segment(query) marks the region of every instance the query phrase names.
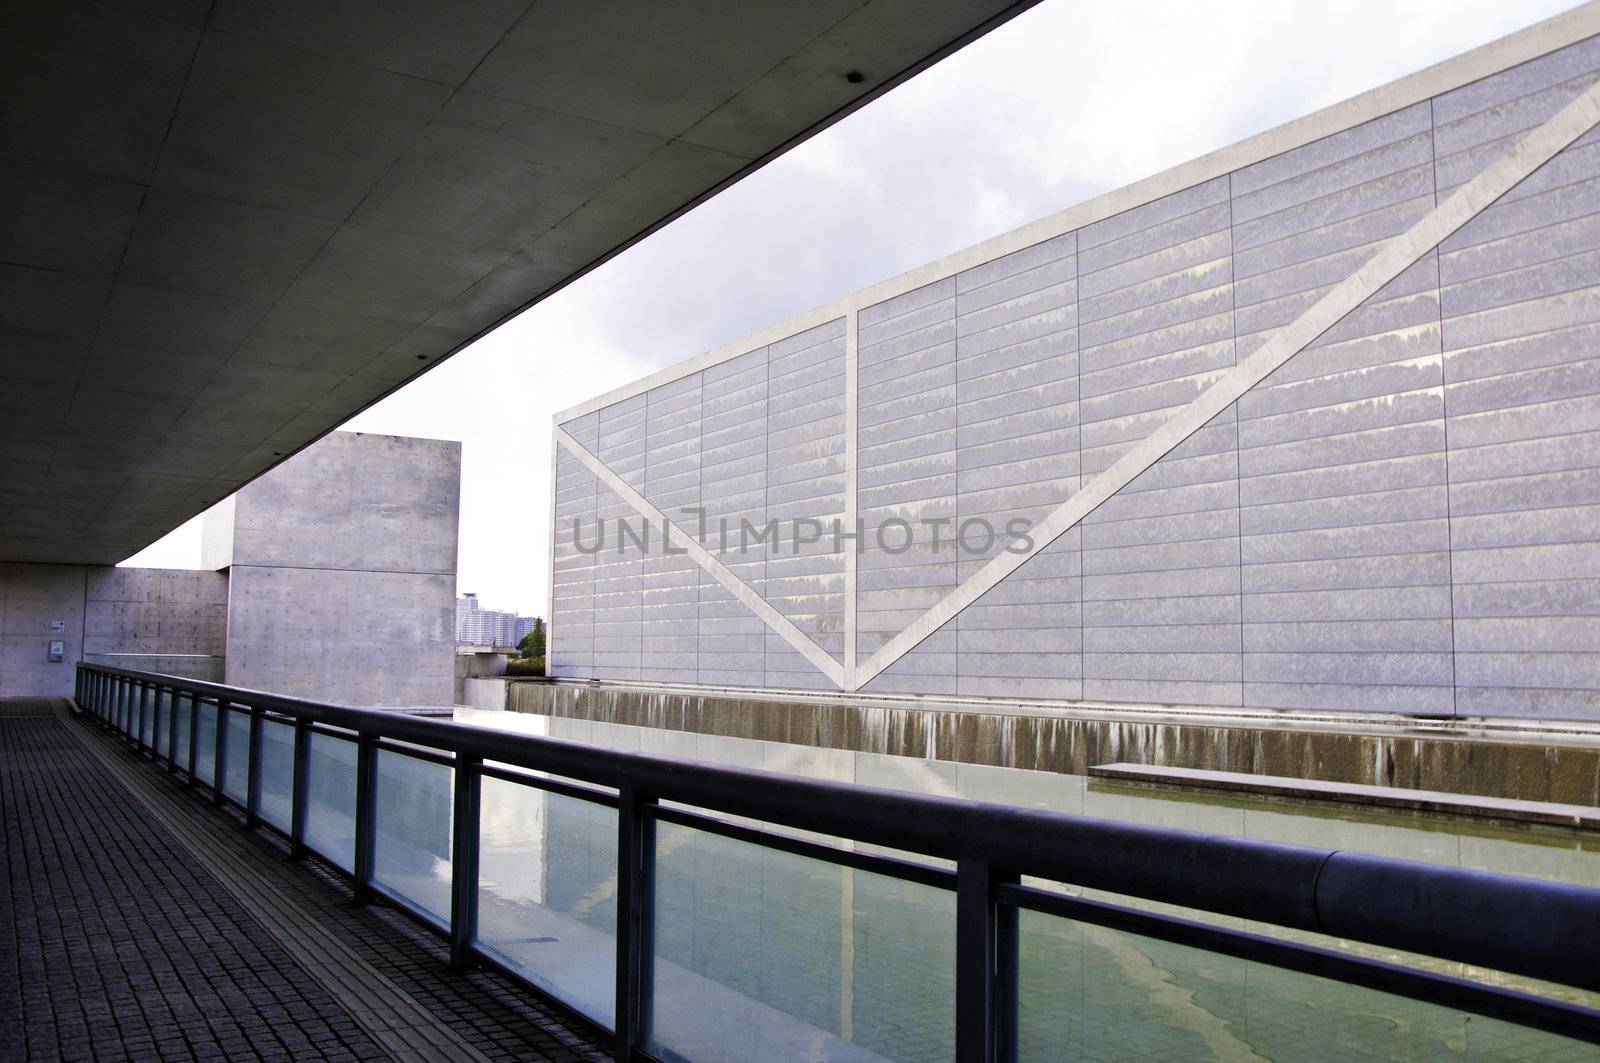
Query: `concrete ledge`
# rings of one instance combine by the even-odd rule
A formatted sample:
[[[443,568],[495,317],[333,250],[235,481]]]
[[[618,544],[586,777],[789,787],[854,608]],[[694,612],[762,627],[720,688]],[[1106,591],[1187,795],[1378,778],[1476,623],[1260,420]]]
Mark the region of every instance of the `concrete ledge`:
[[[1477,795],[1489,799],[1600,806],[1600,744],[1595,728],[1463,719],[1425,720],[1391,714],[1338,715],[1156,706],[981,702],[909,697],[901,698],[561,680],[514,680],[506,683],[506,709],[550,716],[963,763],[986,764],[1083,776],[1097,765],[1127,762],[1275,777],[1331,779],[1346,784]]]
[[[1250,794],[1339,803],[1366,807],[1439,813],[1508,822],[1527,823],[1581,830],[1600,830],[1600,807],[1490,797],[1437,791],[1322,781],[1276,776],[1124,763],[1093,765],[1088,772],[1090,778],[1152,786],[1198,789],[1240,794]]]
[[[1386,736],[1570,746],[1600,750],[1600,722],[1501,716],[1421,716],[1402,713],[1253,708],[1224,706],[980,697],[960,697],[817,689],[746,687],[626,680],[506,676],[508,686],[527,684],[589,692],[622,692],[784,705],[807,704],[873,709],[897,709],[994,717],[1034,717],[1045,719],[1278,730],[1362,736]]]

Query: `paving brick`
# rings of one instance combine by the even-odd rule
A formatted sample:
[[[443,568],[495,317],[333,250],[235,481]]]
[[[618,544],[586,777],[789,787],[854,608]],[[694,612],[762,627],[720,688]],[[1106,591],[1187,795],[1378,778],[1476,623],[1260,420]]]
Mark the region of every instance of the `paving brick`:
[[[180,838],[143,815],[119,774],[189,829],[205,831],[276,895],[292,899],[308,920],[333,933],[363,961],[489,1059],[603,1060],[602,1034],[497,972],[450,973],[447,948],[390,908],[354,906],[345,880],[315,861],[291,862],[277,837],[238,829],[239,823],[84,720],[69,721],[47,700],[0,699],[0,850],[11,875],[0,879],[0,1061],[35,1059],[239,1060],[244,1059],[390,1059],[347,1008],[345,985],[320,983]],[[103,754],[113,756],[116,772],[105,771]]]

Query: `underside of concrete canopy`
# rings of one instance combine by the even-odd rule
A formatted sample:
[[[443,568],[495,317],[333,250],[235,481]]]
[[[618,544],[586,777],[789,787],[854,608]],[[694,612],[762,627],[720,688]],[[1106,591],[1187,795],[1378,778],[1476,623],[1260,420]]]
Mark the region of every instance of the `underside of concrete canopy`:
[[[604,0],[141,0],[16,0],[0,13],[0,403],[0,560],[111,564],[125,558],[473,339],[832,121],[1029,5],[1008,0]]]

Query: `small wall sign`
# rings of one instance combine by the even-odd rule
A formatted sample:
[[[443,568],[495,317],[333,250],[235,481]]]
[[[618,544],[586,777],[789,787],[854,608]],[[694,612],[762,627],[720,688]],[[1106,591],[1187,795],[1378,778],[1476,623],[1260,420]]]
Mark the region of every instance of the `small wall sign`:
[[[49,632],[52,634],[60,634],[64,633],[66,623],[62,620],[51,620],[49,623]]]
[[[61,639],[48,642],[47,659],[49,663],[61,663],[64,659],[64,643]]]

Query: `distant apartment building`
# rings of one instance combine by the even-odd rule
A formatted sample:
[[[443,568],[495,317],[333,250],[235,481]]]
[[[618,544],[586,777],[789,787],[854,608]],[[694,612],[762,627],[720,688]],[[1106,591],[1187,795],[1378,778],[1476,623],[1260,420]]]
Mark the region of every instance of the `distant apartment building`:
[[[537,618],[481,608],[477,593],[467,592],[456,599],[456,640],[458,645],[514,647],[532,630]]]

